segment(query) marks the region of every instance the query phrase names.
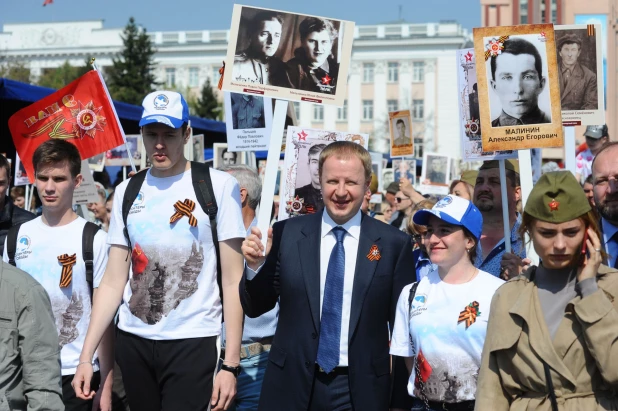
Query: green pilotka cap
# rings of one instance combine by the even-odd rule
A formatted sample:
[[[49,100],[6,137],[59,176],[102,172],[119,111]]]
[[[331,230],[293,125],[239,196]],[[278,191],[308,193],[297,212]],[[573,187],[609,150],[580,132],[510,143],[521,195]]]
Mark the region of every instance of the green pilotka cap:
[[[591,207],[582,188],[574,176],[570,171],[557,171],[546,173],[542,175],[530,193],[525,206],[524,212],[537,219],[546,222],[558,224],[576,219],[590,211]]]
[[[509,159],[505,160],[505,170],[509,170],[513,171],[518,174],[519,174],[519,168],[518,161],[516,160]],[[490,169],[499,168],[499,160],[490,160],[488,161],[484,161],[482,165],[479,170],[483,170]]]
[[[460,181],[462,181],[474,187],[476,183],[476,181],[478,174],[478,170],[466,170],[468,171],[464,171],[461,175]]]

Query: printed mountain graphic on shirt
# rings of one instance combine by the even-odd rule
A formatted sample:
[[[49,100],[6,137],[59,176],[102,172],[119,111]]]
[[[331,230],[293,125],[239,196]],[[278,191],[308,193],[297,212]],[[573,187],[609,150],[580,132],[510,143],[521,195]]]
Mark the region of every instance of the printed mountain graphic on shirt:
[[[80,320],[83,314],[83,302],[76,292],[73,292],[71,300],[66,310],[62,316],[62,326],[59,332],[59,344],[61,348],[77,339],[79,335],[77,328],[77,324]]]
[[[198,287],[197,278],[201,272],[204,260],[204,248],[194,240],[189,257],[183,257],[171,251],[162,256],[159,251],[158,255],[148,256],[148,251],[143,249],[137,243],[132,252],[133,275],[130,281],[132,295],[129,301],[129,306],[132,314],[147,324],[156,324],[173,310],[177,308],[180,303],[195,293]]]

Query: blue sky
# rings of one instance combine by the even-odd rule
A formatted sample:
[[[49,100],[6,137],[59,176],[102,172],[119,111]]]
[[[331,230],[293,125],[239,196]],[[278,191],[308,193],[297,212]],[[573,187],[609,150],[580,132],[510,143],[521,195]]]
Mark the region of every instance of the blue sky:
[[[57,22],[80,20],[104,20],[104,27],[109,28],[123,27],[131,15],[149,31],[167,31],[213,29],[229,29],[234,1],[230,0],[57,0],[51,5],[42,8],[43,0],[0,0],[0,25],[8,23]],[[402,6],[401,18],[412,23],[435,22],[442,20],[456,20],[466,28],[470,29],[480,24],[480,0],[313,0],[309,1],[289,0],[236,0],[241,4],[354,21],[358,24],[375,24],[396,21],[399,17],[399,6]]]

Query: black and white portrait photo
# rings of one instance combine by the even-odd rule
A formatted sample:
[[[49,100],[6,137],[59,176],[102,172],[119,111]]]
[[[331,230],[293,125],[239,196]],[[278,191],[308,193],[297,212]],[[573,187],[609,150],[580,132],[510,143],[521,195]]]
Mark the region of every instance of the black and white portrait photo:
[[[506,40],[489,37],[483,39],[488,45],[497,42],[502,51],[489,57],[486,64],[492,127],[497,127],[551,123],[551,102],[548,83],[546,46],[539,35],[529,34],[509,36]]]
[[[244,164],[246,163],[245,159],[244,152],[230,151],[226,143],[213,143],[213,167],[218,168],[224,165],[231,165]]]
[[[596,67],[596,36],[588,36],[586,29],[556,31],[556,40],[559,68],[561,106],[563,110],[596,110],[598,106],[598,97]]]
[[[401,159],[392,159],[392,165],[394,173],[394,181],[399,182],[401,178],[405,178],[409,180],[411,184],[415,184],[416,180],[416,159],[403,158]]]
[[[231,101],[233,128],[234,130],[243,129],[258,129],[265,128],[266,124],[265,120],[264,103],[264,98],[259,96],[236,93],[230,93]]]
[[[450,157],[434,153],[428,153],[424,155],[422,171],[422,179],[424,184],[441,185],[447,185],[449,176]]]
[[[301,101],[304,96],[318,100],[313,102],[329,104],[339,104],[332,97],[324,101],[315,98],[319,95],[338,95],[339,79],[347,77],[347,70],[351,52],[351,43],[353,32],[353,23],[339,20],[257,8],[235,5],[230,36],[230,47],[227,58],[231,71],[231,76],[224,76],[224,89],[228,91],[239,91],[244,92],[246,87],[262,85],[271,87],[256,87],[257,91],[267,96]],[[312,94],[292,93],[288,90],[301,90]],[[347,43],[343,44],[345,30],[348,38]],[[345,82],[344,80],[341,87],[345,95]],[[274,88],[282,88],[287,90],[278,90]]]
[[[306,149],[299,149],[299,158],[296,179],[296,189],[294,195],[303,200],[304,207],[316,212],[322,210],[324,206],[319,176],[319,158],[322,150],[328,145],[318,139]]]
[[[392,122],[393,130],[395,130],[393,137],[393,146],[399,146],[412,144],[410,132],[409,122],[407,118],[397,118],[391,120]]]

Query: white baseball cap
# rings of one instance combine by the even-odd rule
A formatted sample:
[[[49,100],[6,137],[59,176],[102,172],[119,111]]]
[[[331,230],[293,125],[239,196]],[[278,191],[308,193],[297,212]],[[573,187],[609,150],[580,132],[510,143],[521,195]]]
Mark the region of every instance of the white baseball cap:
[[[448,195],[436,203],[432,209],[423,209],[416,212],[413,216],[414,223],[421,225],[427,225],[430,217],[434,216],[450,224],[466,227],[478,241],[481,235],[483,223],[482,215],[478,209],[474,204],[467,200],[457,196]]]
[[[142,105],[144,109],[139,125],[141,127],[148,124],[155,123],[161,123],[173,128],[177,129],[189,121],[189,107],[183,96],[179,93],[171,91],[156,91],[147,95],[144,99]]]

